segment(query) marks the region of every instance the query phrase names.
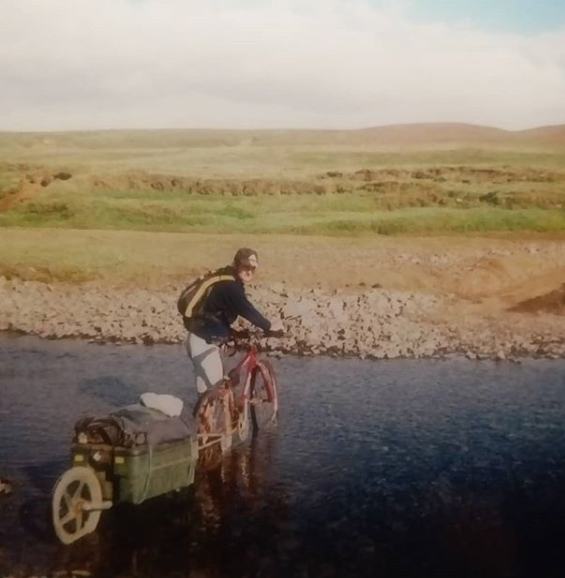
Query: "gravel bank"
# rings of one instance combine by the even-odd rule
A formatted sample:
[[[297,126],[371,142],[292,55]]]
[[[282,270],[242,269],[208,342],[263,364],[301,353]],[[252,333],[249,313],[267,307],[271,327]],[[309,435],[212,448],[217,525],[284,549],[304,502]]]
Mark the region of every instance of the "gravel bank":
[[[252,287],[247,290],[250,296],[267,317],[282,317],[288,334],[284,339],[262,339],[265,349],[274,353],[291,353],[305,355],[328,354],[380,359],[407,358],[439,358],[459,353],[472,358],[512,359],[527,356],[556,358],[565,357],[565,327],[562,316],[547,314],[532,315],[506,312],[488,317],[473,315],[465,304],[424,293],[388,290],[376,287],[348,293],[315,289],[303,292],[278,284],[270,287]],[[0,278],[0,330],[20,332],[48,338],[82,338],[98,342],[130,342],[149,345],[155,343],[179,343],[185,338],[185,331],[175,305],[180,287],[167,287],[160,291],[141,289],[128,290],[98,286],[51,284]],[[456,314],[445,316],[446,307]]]

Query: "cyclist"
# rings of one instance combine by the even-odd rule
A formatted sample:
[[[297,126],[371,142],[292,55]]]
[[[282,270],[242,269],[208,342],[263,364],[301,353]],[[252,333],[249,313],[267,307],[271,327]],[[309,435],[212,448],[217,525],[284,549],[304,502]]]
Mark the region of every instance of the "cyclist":
[[[221,346],[230,338],[230,326],[240,316],[264,331],[281,337],[283,330],[281,320],[268,321],[254,306],[245,295],[244,284],[251,281],[258,266],[258,255],[255,250],[248,248],[241,248],[236,252],[232,265],[222,271],[233,275],[234,279],[221,281],[213,284],[200,307],[200,314],[192,319],[187,327],[188,331],[186,343],[187,354],[194,364],[197,392],[202,394],[215,386],[224,379],[224,369],[221,354]]]

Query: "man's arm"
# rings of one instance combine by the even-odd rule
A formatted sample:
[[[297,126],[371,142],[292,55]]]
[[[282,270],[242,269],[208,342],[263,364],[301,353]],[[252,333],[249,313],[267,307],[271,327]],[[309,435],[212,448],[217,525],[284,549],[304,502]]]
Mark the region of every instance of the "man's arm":
[[[234,283],[230,289],[230,300],[234,310],[237,314],[264,331],[269,331],[271,327],[271,322],[262,315],[253,305],[246,296],[243,286],[238,283]]]

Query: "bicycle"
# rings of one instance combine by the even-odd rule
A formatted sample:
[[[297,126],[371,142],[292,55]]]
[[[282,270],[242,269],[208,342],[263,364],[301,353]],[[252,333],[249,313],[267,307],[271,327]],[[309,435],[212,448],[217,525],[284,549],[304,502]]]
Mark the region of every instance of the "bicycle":
[[[259,348],[256,342],[243,340],[249,338],[248,332],[234,332],[234,346],[246,350],[245,354],[224,380],[213,389],[203,394],[197,403],[194,412],[197,422],[197,435],[199,451],[219,444],[222,454],[230,449],[234,443],[244,442],[248,438],[251,426],[254,433],[276,422],[279,406],[277,379],[271,364],[266,360],[259,358]],[[243,387],[240,387],[240,373],[244,371]],[[271,336],[281,336],[278,332]]]

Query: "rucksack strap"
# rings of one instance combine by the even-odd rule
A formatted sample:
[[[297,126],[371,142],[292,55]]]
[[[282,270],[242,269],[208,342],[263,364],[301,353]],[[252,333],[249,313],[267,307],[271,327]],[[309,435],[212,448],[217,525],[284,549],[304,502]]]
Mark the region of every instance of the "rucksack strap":
[[[194,309],[198,306],[208,290],[215,284],[224,281],[232,281],[236,278],[232,275],[224,275],[218,275],[211,277],[203,282],[200,286],[186,309],[184,313],[184,317],[191,318],[194,314]]]

